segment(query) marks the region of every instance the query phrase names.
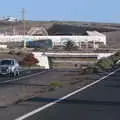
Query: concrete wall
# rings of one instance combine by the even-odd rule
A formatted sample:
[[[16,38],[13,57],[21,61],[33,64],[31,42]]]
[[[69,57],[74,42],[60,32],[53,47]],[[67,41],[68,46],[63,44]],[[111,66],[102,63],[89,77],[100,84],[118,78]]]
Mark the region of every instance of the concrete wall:
[[[107,32],[105,33],[107,42],[107,45],[109,48],[120,49],[120,31],[116,31],[112,32]]]
[[[71,66],[75,67],[76,63],[78,65],[77,67],[80,67],[80,64],[90,64],[88,63],[92,64],[95,63],[96,60],[92,58],[89,56],[96,56],[96,59],[100,60],[99,59],[111,56],[111,55],[115,53],[49,53],[37,52],[33,52],[34,56],[39,60],[38,66],[39,64],[40,66],[46,68],[44,69],[49,69],[50,67],[49,63],[48,56],[51,56],[51,59],[53,55],[53,62],[58,65],[60,66],[62,63],[62,65],[65,64],[67,66],[71,65],[69,66],[73,67]],[[62,61],[61,56],[66,56],[64,55],[69,56],[67,59],[67,57],[63,59],[65,60],[63,60]],[[84,60],[83,56],[85,56],[85,59],[83,62],[83,58]],[[90,57],[90,59],[88,60],[86,59],[87,57],[88,55],[88,59]],[[56,58],[58,59],[55,59],[55,57],[56,55],[57,56]],[[80,59],[80,57],[81,55],[82,59]],[[71,56],[73,57],[70,58],[70,56]],[[79,56],[79,57],[75,57],[78,56]],[[73,59],[74,58],[76,59]]]
[[[63,52],[59,53],[49,53],[49,52],[45,54],[48,56],[53,56],[57,55],[58,56],[63,56],[61,55],[65,56],[63,55],[74,56],[97,56],[97,59],[102,59],[100,58],[108,57],[114,54],[115,53],[63,53],[65,52],[61,53]]]
[[[115,53],[98,53],[98,59],[105,58],[106,58],[114,54]]]

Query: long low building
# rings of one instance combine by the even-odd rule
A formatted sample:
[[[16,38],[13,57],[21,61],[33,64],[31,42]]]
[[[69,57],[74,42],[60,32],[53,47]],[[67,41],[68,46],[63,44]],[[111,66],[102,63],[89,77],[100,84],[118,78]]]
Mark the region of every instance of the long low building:
[[[66,41],[74,41],[77,47],[78,45],[81,48],[88,47],[90,46],[94,48],[99,48],[101,45],[106,46],[106,36],[103,34],[99,33],[95,31],[93,32],[87,31],[87,34],[89,35],[79,36],[26,36],[28,35],[22,36],[23,35],[8,36],[0,35],[0,43],[3,42],[1,43],[10,42],[24,42],[33,41],[44,40],[48,40],[48,39],[52,41],[53,47],[56,46],[63,46]]]

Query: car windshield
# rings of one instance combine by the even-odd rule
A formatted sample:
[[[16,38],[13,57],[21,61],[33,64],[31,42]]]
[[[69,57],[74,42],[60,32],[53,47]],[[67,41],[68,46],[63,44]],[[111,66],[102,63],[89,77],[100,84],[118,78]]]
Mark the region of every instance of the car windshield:
[[[1,60],[0,64],[3,65],[13,65],[14,62],[11,60]]]

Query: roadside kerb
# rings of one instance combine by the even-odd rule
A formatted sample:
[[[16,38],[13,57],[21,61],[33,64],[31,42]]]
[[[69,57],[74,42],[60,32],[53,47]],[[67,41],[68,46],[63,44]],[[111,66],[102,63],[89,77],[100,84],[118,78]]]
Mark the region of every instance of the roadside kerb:
[[[43,106],[37,109],[33,110],[33,111],[26,114],[15,119],[16,120],[24,120],[29,117],[34,115],[35,114],[36,114],[41,111],[54,105],[60,102],[61,101],[66,99],[72,96],[73,95],[74,95],[90,87],[91,86],[92,86],[105,79],[114,74],[118,71],[120,71],[120,67],[119,69],[117,69],[107,75],[102,77],[94,82],[92,82],[92,83],[85,86],[81,88],[80,88],[73,92],[68,94],[67,95],[62,97],[58,99]]]

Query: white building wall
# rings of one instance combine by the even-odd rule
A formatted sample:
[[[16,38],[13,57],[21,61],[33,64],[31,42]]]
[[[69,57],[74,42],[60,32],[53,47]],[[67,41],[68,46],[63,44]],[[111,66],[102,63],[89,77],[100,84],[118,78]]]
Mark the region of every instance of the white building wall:
[[[71,40],[75,42],[77,44],[75,45],[80,45],[81,42],[87,42],[85,43],[92,41],[94,41],[94,43],[96,42],[100,42],[104,44],[105,46],[106,44],[106,36],[21,36],[23,35],[8,36],[0,35],[0,42],[14,42],[18,41],[16,42],[21,42],[25,40],[26,41],[31,40],[35,41],[33,40],[47,39],[51,39],[53,43],[54,46],[59,45],[63,45],[63,43],[69,40]]]

